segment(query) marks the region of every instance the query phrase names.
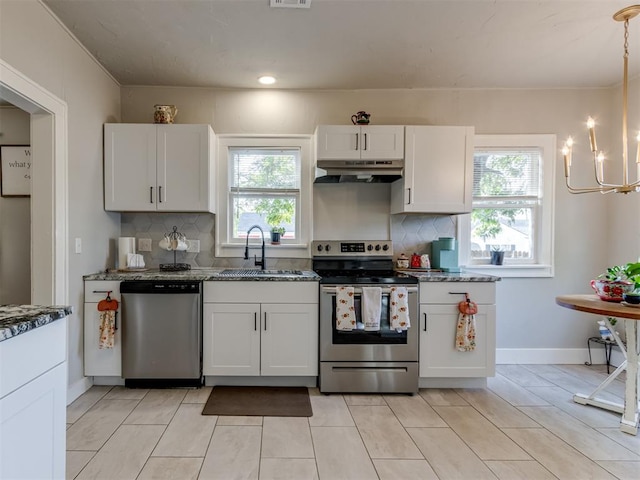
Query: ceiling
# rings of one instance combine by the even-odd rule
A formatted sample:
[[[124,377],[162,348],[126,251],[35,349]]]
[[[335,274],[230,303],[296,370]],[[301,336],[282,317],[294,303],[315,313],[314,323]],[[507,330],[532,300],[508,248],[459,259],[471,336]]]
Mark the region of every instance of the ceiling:
[[[341,89],[444,88],[550,88],[607,87],[620,83],[622,76],[623,24],[612,19],[614,12],[630,4],[626,1],[516,0],[311,0],[310,8],[270,8],[268,0],[42,0],[121,85],[154,85],[232,88]],[[640,73],[640,16],[630,22],[630,75]],[[257,76],[271,74],[279,80],[273,87],[259,87]]]

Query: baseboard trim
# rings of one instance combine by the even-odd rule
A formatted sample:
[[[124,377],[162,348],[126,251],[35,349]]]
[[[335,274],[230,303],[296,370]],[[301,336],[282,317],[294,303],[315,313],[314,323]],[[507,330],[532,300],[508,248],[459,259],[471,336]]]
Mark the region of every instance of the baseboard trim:
[[[67,391],[67,405],[69,405],[92,386],[93,382],[91,377],[84,377],[79,380],[68,386]]]
[[[243,376],[238,377],[234,376],[205,376],[205,386],[212,386],[220,385],[229,386],[292,386],[317,387],[317,377],[299,376],[286,377],[272,376],[261,377]]]
[[[547,348],[535,349],[507,349],[496,349],[496,364],[583,364],[589,360],[589,354],[587,348],[563,349],[551,349]],[[592,345],[591,352],[591,357],[593,364],[606,364],[604,350],[600,345]],[[618,365],[622,356],[621,352],[615,347],[612,352],[612,363]]]

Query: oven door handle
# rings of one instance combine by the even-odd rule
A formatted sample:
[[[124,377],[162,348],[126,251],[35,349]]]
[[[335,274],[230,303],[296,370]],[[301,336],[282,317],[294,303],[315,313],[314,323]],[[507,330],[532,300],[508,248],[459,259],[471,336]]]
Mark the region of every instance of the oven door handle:
[[[338,287],[334,287],[322,286],[321,289],[321,293],[332,294],[336,294]],[[408,293],[418,293],[418,287],[405,287]],[[382,288],[382,294],[388,294],[392,291],[390,287],[388,288]],[[362,288],[354,287],[354,294],[362,294]]]

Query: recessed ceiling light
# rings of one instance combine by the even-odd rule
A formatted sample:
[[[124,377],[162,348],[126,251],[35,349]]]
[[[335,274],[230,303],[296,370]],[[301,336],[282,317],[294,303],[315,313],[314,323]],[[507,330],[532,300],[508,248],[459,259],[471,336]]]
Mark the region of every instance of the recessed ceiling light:
[[[260,83],[264,85],[271,85],[275,83],[276,81],[276,79],[272,76],[262,76],[258,78],[259,83]]]

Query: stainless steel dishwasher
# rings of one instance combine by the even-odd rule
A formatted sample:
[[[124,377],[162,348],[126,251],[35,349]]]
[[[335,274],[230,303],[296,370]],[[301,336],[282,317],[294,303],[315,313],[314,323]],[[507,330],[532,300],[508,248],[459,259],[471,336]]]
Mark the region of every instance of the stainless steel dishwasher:
[[[125,387],[155,387],[198,386],[202,385],[202,307],[201,282],[193,281],[140,281],[122,281],[120,287],[122,306],[122,376],[125,380]]]

